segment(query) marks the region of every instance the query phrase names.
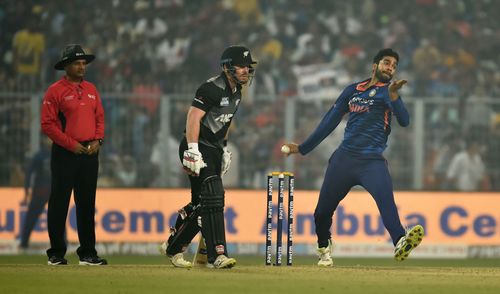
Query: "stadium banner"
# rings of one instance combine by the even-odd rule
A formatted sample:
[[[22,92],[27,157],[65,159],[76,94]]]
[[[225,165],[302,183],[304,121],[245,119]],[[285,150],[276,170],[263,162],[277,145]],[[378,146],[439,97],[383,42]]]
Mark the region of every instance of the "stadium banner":
[[[440,244],[449,244],[469,246],[491,246],[496,247],[500,245],[500,193],[424,192],[396,192],[395,197],[402,223],[409,226],[419,223],[424,226],[426,236],[424,241],[425,245]],[[177,209],[187,204],[190,192],[184,189],[99,189],[97,193],[96,216],[96,233],[98,242],[136,243],[157,243],[165,240],[177,216]],[[359,244],[358,248],[366,248],[365,244],[390,244],[390,238],[384,227],[375,203],[369,194],[363,191],[352,191],[341,203],[334,216],[332,229],[336,244]],[[227,239],[229,243],[245,244],[264,243],[266,222],[266,190],[227,190],[225,213]],[[0,188],[0,240],[7,241],[18,238],[23,219],[27,208],[20,205],[23,195],[23,188]],[[294,234],[293,239],[295,244],[315,244],[316,240],[313,214],[319,191],[308,191],[296,190],[294,202]],[[34,242],[48,242],[46,210],[39,219],[30,239]],[[67,228],[67,234],[69,242],[78,242],[74,204],[72,200],[70,207]],[[275,206],[273,212],[275,218],[277,210]],[[274,200],[278,196],[275,191]],[[285,193],[285,209],[287,202]]]

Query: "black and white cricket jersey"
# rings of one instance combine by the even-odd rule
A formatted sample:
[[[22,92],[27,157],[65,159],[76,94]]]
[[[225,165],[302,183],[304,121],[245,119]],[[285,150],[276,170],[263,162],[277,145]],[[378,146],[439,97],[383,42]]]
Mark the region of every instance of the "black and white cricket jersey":
[[[237,85],[236,91],[233,93],[225,74],[221,73],[219,76],[213,77],[208,80],[199,87],[191,106],[201,109],[206,112],[205,116],[202,118],[200,128],[199,143],[210,147],[223,148],[223,141],[241,100],[241,86]]]

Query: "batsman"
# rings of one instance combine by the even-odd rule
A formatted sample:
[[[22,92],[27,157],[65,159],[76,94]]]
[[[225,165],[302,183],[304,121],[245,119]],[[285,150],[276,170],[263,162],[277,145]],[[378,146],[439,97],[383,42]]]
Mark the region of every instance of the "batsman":
[[[175,267],[190,268],[192,263],[184,259],[183,253],[192,240],[200,230],[207,246],[208,267],[217,269],[230,268],[236,264],[236,259],[228,257],[225,235],[224,204],[225,194],[223,186],[222,177],[228,170],[231,162],[231,154],[227,148],[228,130],[242,98],[241,92],[242,86],[251,82],[254,74],[253,66],[257,63],[252,59],[249,49],[243,46],[230,46],[224,50],[220,59],[222,71],[219,75],[209,79],[198,88],[187,114],[187,119],[184,137],[179,146],[179,156],[185,171],[188,175],[191,187],[191,202],[179,210],[179,215],[167,241],[162,244],[161,253],[167,256]]]

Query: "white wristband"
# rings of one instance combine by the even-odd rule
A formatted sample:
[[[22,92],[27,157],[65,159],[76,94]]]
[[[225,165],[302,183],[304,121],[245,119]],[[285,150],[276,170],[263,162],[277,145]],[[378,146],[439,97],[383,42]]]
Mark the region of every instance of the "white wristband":
[[[198,151],[198,143],[188,143],[188,149],[192,149]]]

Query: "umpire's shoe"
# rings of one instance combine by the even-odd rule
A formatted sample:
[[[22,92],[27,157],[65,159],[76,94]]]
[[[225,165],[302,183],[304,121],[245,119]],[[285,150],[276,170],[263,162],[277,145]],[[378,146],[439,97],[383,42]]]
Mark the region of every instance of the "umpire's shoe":
[[[65,258],[61,257],[51,256],[48,261],[48,265],[67,265],[68,263],[68,262]]]
[[[190,268],[192,267],[192,263],[184,259],[183,253],[182,252],[171,256],[167,254],[167,249],[168,245],[167,242],[163,242],[160,247],[159,250],[161,254],[167,256],[170,260],[174,267],[183,268]]]
[[[333,262],[332,255],[333,245],[331,240],[328,240],[328,246],[326,247],[317,248],[317,253],[319,260],[317,264],[318,266],[325,267],[329,267],[333,266]]]
[[[236,263],[236,261],[234,258],[230,258],[224,255],[219,255],[216,259],[213,264],[209,263],[207,263],[207,268],[220,269],[228,269],[234,267]]]
[[[97,256],[92,256],[80,258],[79,263],[79,265],[88,265],[92,266],[101,265],[106,265],[108,264],[106,259],[101,258],[96,255]]]
[[[412,228],[406,231],[405,236],[401,237],[397,243],[395,249],[394,258],[398,261],[403,261],[409,256],[410,252],[420,244],[423,238],[424,234],[424,229],[421,225],[417,225]]]

